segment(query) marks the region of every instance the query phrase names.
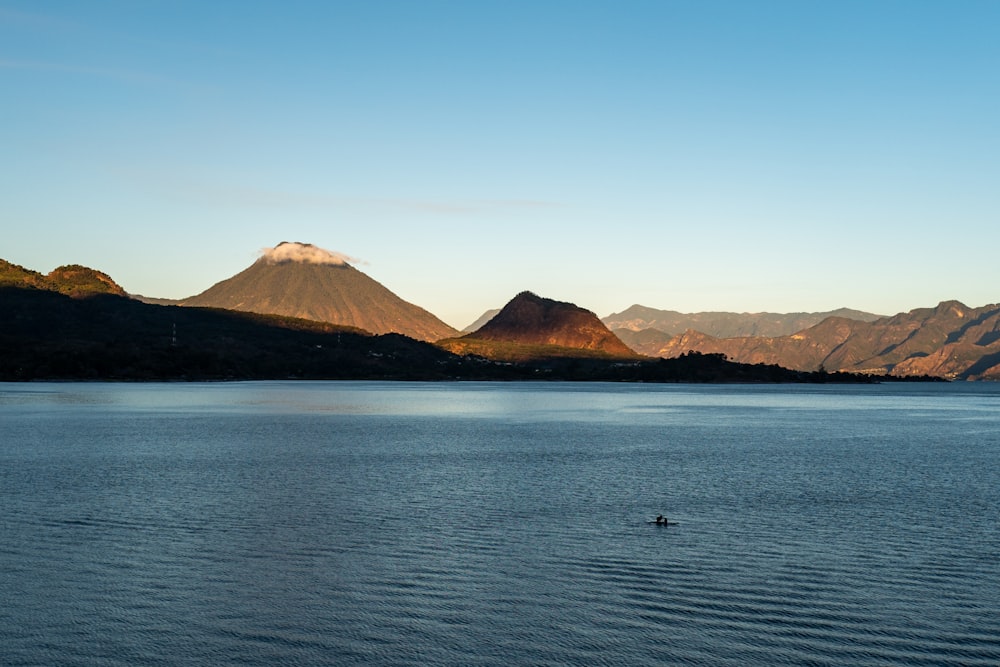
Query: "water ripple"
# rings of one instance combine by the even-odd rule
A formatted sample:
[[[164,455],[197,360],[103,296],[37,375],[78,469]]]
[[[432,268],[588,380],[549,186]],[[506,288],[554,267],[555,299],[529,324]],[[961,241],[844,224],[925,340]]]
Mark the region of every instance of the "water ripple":
[[[766,393],[633,393],[631,388],[556,389],[550,396],[529,387],[454,389],[419,386],[420,401],[467,401],[457,415],[392,407],[406,391],[366,389],[378,409],[316,409],[344,394],[356,408],[365,402],[356,393],[294,387],[287,396],[251,401],[237,387],[222,387],[229,404],[149,415],[150,394],[133,413],[126,395],[95,419],[101,401],[64,402],[48,421],[0,413],[5,438],[0,443],[0,591],[0,665],[511,665],[1000,665],[1000,535],[994,521],[1000,506],[1000,437],[977,421],[977,440],[962,439],[969,420],[952,420],[936,406],[941,397],[878,400],[878,395]],[[476,414],[475,401],[513,401],[532,410],[518,417],[498,408]],[[661,510],[680,524],[665,529],[645,522]],[[310,395],[299,413],[292,408],[303,390]],[[279,401],[281,413],[255,413]]]

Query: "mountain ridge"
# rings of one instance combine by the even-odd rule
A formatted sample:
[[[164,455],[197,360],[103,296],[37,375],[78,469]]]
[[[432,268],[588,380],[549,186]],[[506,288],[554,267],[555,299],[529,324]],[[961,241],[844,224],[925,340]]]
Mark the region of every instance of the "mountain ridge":
[[[670,337],[691,329],[721,338],[752,336],[772,337],[791,334],[817,324],[829,317],[841,317],[862,321],[872,321],[885,316],[848,308],[840,308],[832,311],[783,313],[765,312],[752,313],[746,312],[707,311],[691,313],[657,309],[635,304],[620,313],[613,313],[600,319],[613,331],[621,329],[637,332],[649,329],[659,330]]]
[[[738,363],[776,363],[794,370],[827,370],[887,376],[933,375],[949,379],[974,380],[1000,380],[1000,305],[992,304],[977,308],[970,308],[958,301],[950,300],[931,308],[921,308],[867,322],[834,317],[794,334],[776,337],[716,338],[692,329],[671,338],[657,350],[655,356],[671,359],[691,350],[706,354],[721,354]]]

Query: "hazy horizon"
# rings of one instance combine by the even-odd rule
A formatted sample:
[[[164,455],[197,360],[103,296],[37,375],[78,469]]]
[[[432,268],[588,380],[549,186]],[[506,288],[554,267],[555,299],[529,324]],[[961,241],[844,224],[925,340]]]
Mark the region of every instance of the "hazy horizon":
[[[525,289],[608,316],[636,304],[683,312],[820,312],[846,308],[889,315],[954,299],[973,307],[999,302],[1000,269],[980,252],[1000,244],[1000,79],[1000,45],[994,37],[1000,6],[994,2],[689,3],[677,1],[460,3],[431,1],[231,6],[211,3],[46,3],[0,0],[0,76],[5,92],[0,216],[5,230],[0,258],[43,272],[75,262],[106,272],[131,293],[174,299],[192,296],[248,267],[261,250],[285,241],[309,242],[344,258],[403,298],[460,329]]]

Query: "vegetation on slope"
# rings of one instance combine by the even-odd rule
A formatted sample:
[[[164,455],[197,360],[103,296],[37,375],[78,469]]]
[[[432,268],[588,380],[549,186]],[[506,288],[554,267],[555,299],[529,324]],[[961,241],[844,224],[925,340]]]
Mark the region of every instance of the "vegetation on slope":
[[[46,276],[42,274],[0,259],[0,287],[5,286],[47,290],[75,297],[81,297],[97,294],[113,294],[124,296],[126,292],[105,273],[79,265],[67,265],[56,268]]]

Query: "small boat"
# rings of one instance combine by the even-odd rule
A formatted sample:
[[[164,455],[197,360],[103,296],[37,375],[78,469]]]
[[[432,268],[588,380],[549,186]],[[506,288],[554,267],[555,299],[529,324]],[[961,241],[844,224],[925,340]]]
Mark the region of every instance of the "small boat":
[[[647,523],[666,527],[667,526],[673,526],[678,525],[677,522],[671,522],[665,517],[659,514],[654,521],[648,521]]]

